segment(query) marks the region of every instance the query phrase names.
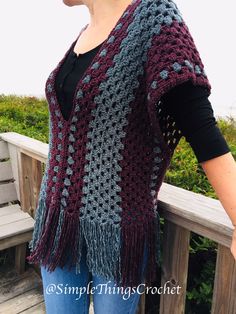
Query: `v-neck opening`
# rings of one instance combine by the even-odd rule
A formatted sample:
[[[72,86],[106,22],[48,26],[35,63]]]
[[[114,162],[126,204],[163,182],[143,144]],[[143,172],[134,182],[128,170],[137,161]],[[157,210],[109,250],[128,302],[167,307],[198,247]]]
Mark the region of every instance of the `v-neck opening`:
[[[64,57],[63,57],[54,71],[53,70],[54,74],[52,77],[52,86],[55,102],[55,106],[60,117],[60,120],[64,122],[63,123],[65,126],[65,130],[69,126],[73,117],[75,112],[76,102],[76,97],[79,90],[82,87],[84,78],[86,77],[91,70],[92,65],[97,62],[101,52],[109,45],[108,41],[109,39],[114,33],[117,27],[121,22],[123,18],[129,14],[132,7],[137,1],[142,1],[140,0],[132,0],[126,7],[107,37],[101,44],[98,50],[95,55],[92,59],[90,63],[77,83],[72,100],[73,103],[72,106],[69,117],[68,119],[65,119],[62,113],[60,104],[59,103],[55,88],[55,78],[65,60],[70,52],[73,51],[75,45],[77,41],[83,32],[84,31],[85,31],[89,24],[86,24],[81,30],[75,41],[73,41],[71,45],[64,55]]]
[[[75,56],[77,58],[82,57],[89,54],[90,53],[98,49],[107,39],[104,40],[104,41],[95,47],[83,53],[79,53],[77,56],[77,54],[74,50],[74,46],[71,52],[73,56]]]

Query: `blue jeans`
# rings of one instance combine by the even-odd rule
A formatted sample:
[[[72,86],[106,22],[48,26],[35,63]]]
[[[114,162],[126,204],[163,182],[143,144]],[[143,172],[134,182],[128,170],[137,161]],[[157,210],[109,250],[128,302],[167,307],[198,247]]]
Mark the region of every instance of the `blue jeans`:
[[[80,267],[80,273],[75,273],[75,266],[69,271],[66,266],[62,268],[57,267],[53,272],[49,273],[44,266],[41,265],[41,273],[42,277],[44,298],[47,314],[52,314],[56,313],[61,314],[73,313],[82,314],[89,314],[90,299],[90,295],[88,291],[88,284],[91,280],[92,294],[92,296],[95,314],[134,314],[136,313],[140,297],[144,290],[145,286],[141,285],[139,289],[132,291],[129,287],[123,290],[123,295],[121,290],[118,291],[115,283],[97,275],[92,275],[89,271],[85,260],[86,254],[86,247],[83,245]],[[144,267],[147,261],[147,248],[145,244],[145,248],[143,258],[143,266],[142,270],[143,274],[143,278],[141,283],[144,283]]]

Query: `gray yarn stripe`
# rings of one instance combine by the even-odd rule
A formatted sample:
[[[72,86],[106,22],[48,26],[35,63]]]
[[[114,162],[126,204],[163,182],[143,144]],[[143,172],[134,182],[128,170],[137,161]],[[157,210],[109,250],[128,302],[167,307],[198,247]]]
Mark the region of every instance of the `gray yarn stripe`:
[[[40,188],[38,203],[38,205],[35,212],[35,221],[33,233],[32,238],[28,245],[28,246],[32,251],[34,249],[36,245],[36,241],[40,239],[44,222],[45,218],[46,206],[45,208],[46,194],[46,190],[48,177],[48,173],[49,165],[51,158],[51,151],[53,139],[52,126],[51,115],[49,111],[49,148],[48,157],[46,162],[44,175],[43,175]]]

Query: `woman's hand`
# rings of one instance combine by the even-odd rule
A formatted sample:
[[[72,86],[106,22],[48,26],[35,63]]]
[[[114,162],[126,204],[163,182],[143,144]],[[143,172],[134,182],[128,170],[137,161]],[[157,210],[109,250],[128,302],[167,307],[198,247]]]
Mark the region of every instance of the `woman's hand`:
[[[233,232],[232,240],[230,249],[232,254],[233,255],[235,260],[236,260],[236,227]]]

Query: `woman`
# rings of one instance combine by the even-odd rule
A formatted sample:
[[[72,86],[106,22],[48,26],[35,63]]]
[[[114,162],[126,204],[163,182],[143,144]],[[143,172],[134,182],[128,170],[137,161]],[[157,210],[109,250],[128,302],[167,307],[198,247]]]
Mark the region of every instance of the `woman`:
[[[44,294],[47,313],[88,312],[89,303],[88,284],[92,284],[95,313],[135,313],[142,290],[133,289],[129,296],[114,289],[118,286],[125,289],[134,288],[145,280],[146,284],[155,280],[160,255],[159,220],[157,201],[158,192],[178,141],[184,135],[191,145],[208,178],[234,225],[236,221],[236,200],[235,195],[236,169],[233,157],[225,140],[217,127],[208,98],[211,88],[200,57],[193,40],[175,3],[170,0],[63,0],[67,6],[86,4],[90,13],[90,23],[84,27],[63,58],[49,76],[45,89],[50,115],[50,131],[49,154],[40,192],[33,238],[30,244],[31,254],[27,259],[32,263],[40,263],[44,288]],[[235,232],[233,233],[231,250],[236,258]]]

